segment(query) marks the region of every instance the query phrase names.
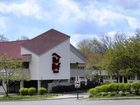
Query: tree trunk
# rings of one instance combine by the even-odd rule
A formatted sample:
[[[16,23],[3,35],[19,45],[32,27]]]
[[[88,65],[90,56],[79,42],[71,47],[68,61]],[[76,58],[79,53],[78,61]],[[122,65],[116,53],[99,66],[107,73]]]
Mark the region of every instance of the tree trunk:
[[[124,83],[127,83],[127,77],[124,77]]]
[[[9,96],[8,92],[9,94],[9,81],[7,79],[6,84],[6,90],[5,94],[6,92],[6,96],[7,98]]]
[[[2,83],[2,87],[6,95],[6,89],[3,85]]]
[[[116,81],[118,84],[119,82],[119,76],[117,72]]]
[[[120,78],[117,76],[116,79],[117,84],[119,81],[118,79]]]

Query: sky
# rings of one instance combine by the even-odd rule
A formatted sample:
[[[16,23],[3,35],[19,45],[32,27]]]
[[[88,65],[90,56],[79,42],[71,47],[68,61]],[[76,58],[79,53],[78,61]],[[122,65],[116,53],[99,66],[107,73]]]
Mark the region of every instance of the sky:
[[[113,34],[117,32],[130,33],[137,31],[135,30],[140,28],[140,0],[0,0],[0,34],[2,34],[6,37],[11,40],[15,40],[20,38],[22,36],[26,36],[30,38],[31,38],[35,37],[44,32],[52,28],[62,32],[70,36],[71,36],[71,42],[74,46],[75,45],[81,40],[95,37],[99,37],[104,34],[107,33],[110,35],[115,35]]]

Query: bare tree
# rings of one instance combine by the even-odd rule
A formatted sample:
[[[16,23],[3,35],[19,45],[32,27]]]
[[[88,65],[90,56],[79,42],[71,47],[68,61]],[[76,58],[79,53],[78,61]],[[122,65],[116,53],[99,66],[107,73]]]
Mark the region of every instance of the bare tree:
[[[0,57],[0,79],[5,81],[5,83],[6,87],[2,85],[5,92],[6,96],[8,96],[9,85],[9,81],[12,80],[20,80],[25,79],[23,80],[27,79],[28,75],[29,74],[24,75],[24,77],[22,76],[24,72],[24,70],[22,68],[22,62],[19,60],[14,59],[6,54],[1,54]]]
[[[7,39],[3,34],[0,34],[0,42],[8,41],[8,37]]]
[[[89,54],[91,51],[91,44],[89,39],[85,39],[85,40],[80,41],[77,46],[78,48],[81,52],[82,53],[85,55]]]
[[[23,37],[22,35],[20,39],[23,40],[29,40],[29,38],[28,37],[23,35]]]
[[[124,33],[116,33],[114,38],[114,42],[117,43],[123,43],[126,39],[126,34]]]

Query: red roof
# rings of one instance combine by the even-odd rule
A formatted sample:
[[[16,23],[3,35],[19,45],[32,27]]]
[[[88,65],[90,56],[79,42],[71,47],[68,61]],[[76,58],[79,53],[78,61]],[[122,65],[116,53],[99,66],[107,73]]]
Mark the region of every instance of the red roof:
[[[65,34],[60,32],[53,29],[50,30],[38,36],[23,44],[22,45],[23,47],[39,55],[43,53],[48,51],[56,46],[70,38],[67,34],[66,36]]]
[[[18,41],[14,41],[4,42],[0,42],[0,54],[5,54],[9,55],[9,56],[14,58],[17,59],[22,59],[21,52],[21,47],[20,49],[21,44],[26,43],[24,42],[28,42],[24,40],[25,41],[20,41],[22,40]]]
[[[65,35],[65,34],[60,32],[53,29],[50,30],[30,40],[20,41],[14,41],[4,42],[0,42],[0,54],[5,53],[14,58],[18,58],[19,59],[23,58],[21,54],[21,46],[39,55],[43,53],[48,51],[58,45],[70,38],[69,36]]]

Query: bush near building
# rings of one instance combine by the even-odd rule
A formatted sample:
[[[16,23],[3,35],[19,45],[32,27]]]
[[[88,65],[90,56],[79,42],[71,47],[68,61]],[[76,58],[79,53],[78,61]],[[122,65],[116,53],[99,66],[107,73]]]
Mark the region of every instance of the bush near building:
[[[30,88],[21,88],[19,91],[20,95],[26,96],[24,95],[31,95],[29,96],[35,95],[36,91],[36,88],[32,87]]]
[[[38,91],[40,95],[44,95],[47,91],[47,89],[43,87],[42,87],[38,89]]]
[[[30,87],[32,88],[21,88],[19,91],[20,95],[25,96],[26,95],[30,95],[31,96],[36,94],[36,90],[37,91],[35,87]],[[45,95],[43,94],[47,93],[47,89],[43,87],[42,87],[38,89],[38,91],[40,95]]]
[[[30,96],[35,95],[36,91],[36,88],[32,87],[28,89],[28,93]]]
[[[28,88],[21,88],[19,91],[20,95],[25,96],[23,95],[28,95]]]
[[[106,96],[121,96],[136,95],[140,95],[140,83],[136,82],[134,83],[115,83],[105,84],[100,86],[94,87],[96,88],[92,88],[87,92],[89,92],[89,96],[91,97]]]

